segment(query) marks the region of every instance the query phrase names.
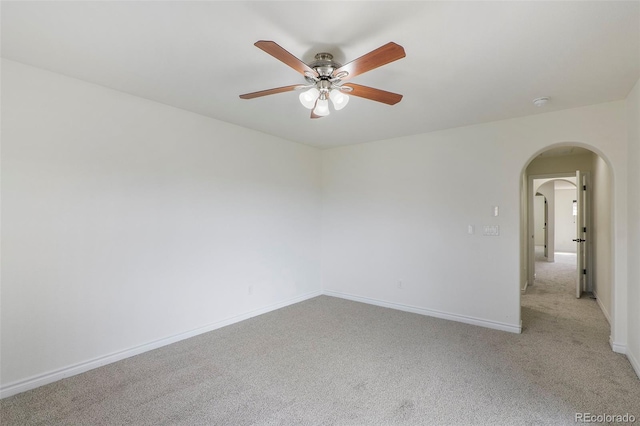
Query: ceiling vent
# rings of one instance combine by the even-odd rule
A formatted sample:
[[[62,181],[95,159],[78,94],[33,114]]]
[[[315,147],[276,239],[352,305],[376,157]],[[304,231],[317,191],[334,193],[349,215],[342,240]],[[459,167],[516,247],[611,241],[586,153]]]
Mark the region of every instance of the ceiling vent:
[[[541,97],[533,100],[534,105],[538,107],[541,107],[545,105],[549,102],[549,97]]]

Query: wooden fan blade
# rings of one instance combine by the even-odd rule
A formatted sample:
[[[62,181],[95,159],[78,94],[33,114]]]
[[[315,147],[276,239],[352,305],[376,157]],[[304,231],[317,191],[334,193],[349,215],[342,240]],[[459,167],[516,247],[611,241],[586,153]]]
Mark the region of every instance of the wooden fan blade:
[[[273,41],[260,40],[254,44],[254,45],[287,65],[303,75],[307,72],[309,72],[315,76],[318,74],[313,69]]]
[[[334,75],[342,71],[348,72],[348,75],[340,80],[347,80],[361,74],[405,57],[406,55],[403,47],[393,42],[390,42],[350,62],[334,71]]]
[[[403,97],[403,95],[398,94],[366,86],[349,83],[344,85],[353,89],[351,92],[345,92],[346,94],[363,98],[383,103],[390,105],[394,105],[401,101]]]
[[[276,88],[255,92],[240,95],[240,99],[251,99],[264,96],[291,91],[292,91],[301,86],[302,85],[292,85]]]

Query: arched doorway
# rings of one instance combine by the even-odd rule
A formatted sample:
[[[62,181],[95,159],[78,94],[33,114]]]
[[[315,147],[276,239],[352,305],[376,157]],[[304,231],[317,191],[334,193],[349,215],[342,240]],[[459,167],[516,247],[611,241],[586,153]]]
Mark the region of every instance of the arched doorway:
[[[588,177],[589,184],[584,186],[588,188],[591,198],[587,206],[590,214],[584,226],[586,234],[584,245],[590,249],[584,252],[592,254],[585,257],[585,278],[583,282],[586,298],[593,298],[609,324],[609,328],[613,329],[614,317],[613,313],[615,290],[613,276],[613,178],[609,162],[599,153],[590,147],[583,144],[564,143],[552,145],[540,151],[530,158],[522,171],[521,190],[521,308],[527,304],[523,301],[527,294],[541,291],[532,289],[536,284],[534,208],[535,194],[540,192],[542,185],[546,185],[546,196],[557,181],[575,181],[576,171],[580,171]],[[552,235],[547,243],[546,261],[554,263],[557,249],[553,240],[555,236],[555,223],[549,223],[546,230]],[[527,327],[527,315],[521,311],[523,329]],[[583,190],[582,177],[580,182],[576,182],[578,190]],[[547,274],[544,279],[547,284],[552,281]],[[582,269],[577,267],[574,277],[578,279],[578,269]],[[566,251],[566,244],[561,251]]]

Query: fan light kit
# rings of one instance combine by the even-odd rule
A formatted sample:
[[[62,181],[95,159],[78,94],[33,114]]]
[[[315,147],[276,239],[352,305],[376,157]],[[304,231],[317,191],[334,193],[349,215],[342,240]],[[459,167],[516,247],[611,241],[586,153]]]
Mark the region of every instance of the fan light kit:
[[[342,109],[349,103],[349,95],[360,97],[392,105],[396,104],[402,99],[402,95],[360,85],[349,83],[346,87],[342,82],[363,73],[405,57],[404,49],[400,46],[391,42],[343,66],[332,59],[333,55],[326,53],[319,53],[315,55],[315,61],[309,64],[303,62],[291,54],[273,41],[258,41],[254,45],[304,75],[307,84],[287,86],[239,95],[243,99],[251,99],[273,94],[297,90],[304,90],[299,96],[300,103],[306,108],[311,110],[311,119],[324,117],[330,114],[329,100],[337,112]]]

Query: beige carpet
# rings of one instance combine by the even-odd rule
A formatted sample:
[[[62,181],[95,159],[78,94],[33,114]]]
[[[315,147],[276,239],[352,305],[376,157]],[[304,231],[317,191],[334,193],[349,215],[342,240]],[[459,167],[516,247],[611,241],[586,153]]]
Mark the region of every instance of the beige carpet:
[[[570,270],[560,264],[540,266],[536,284],[522,297],[524,330],[521,335],[502,332],[323,296],[2,400],[0,404],[1,425],[163,425],[370,425],[421,424],[551,425],[574,424],[575,412],[622,414],[629,412],[640,418],[640,382],[625,357],[612,352],[608,345],[609,327],[594,300],[587,297],[578,300],[571,296]]]

